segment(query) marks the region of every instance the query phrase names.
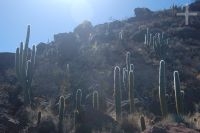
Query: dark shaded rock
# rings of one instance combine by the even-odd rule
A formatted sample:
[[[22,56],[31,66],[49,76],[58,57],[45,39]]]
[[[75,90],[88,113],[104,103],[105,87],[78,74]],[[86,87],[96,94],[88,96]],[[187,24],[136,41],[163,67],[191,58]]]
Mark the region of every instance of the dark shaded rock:
[[[152,11],[150,9],[146,8],[135,8],[134,11],[137,18],[144,18],[149,19],[146,17],[151,17],[152,15]]]
[[[45,120],[47,121],[42,121],[39,126],[38,129],[38,133],[56,133],[56,127],[52,120]]]
[[[105,129],[105,127],[110,128],[107,126],[112,125],[117,125],[116,121],[112,118],[111,117],[100,112],[92,109],[93,108],[86,108],[84,109],[83,109],[78,112],[77,119],[77,124],[79,125],[77,129],[76,128],[76,133],[81,133],[85,132],[89,133],[93,130],[100,130],[104,127]]]
[[[37,45],[37,54],[41,55],[48,48],[48,44],[45,43],[40,43]],[[60,38],[55,35],[54,35],[54,40],[57,40],[58,38]],[[55,38],[57,38],[55,39]],[[55,37],[56,36],[56,37]]]
[[[60,34],[55,34],[54,36],[54,40],[55,42],[65,40],[66,37],[67,39],[68,33],[58,33]]]
[[[4,115],[0,114],[0,132],[5,133],[3,132],[8,133],[10,133],[19,132],[20,128],[19,127],[19,121],[18,121],[7,115]]]
[[[200,11],[200,1],[198,0],[196,0],[194,3],[190,4],[190,10],[195,11]]]
[[[92,23],[88,21],[84,21],[83,23],[77,26],[74,30],[75,36],[76,34],[77,39],[83,43],[88,42],[90,34],[91,32],[92,34],[93,28]]]

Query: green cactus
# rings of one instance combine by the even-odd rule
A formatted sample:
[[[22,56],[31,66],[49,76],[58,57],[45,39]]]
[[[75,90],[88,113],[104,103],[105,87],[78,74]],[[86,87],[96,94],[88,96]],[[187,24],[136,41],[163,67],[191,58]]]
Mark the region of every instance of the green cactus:
[[[35,46],[33,46],[30,60],[28,57],[28,46],[30,34],[30,24],[27,29],[27,32],[25,44],[24,49],[23,47],[23,43],[20,44],[20,48],[17,48],[16,51],[15,60],[16,74],[23,89],[24,93],[24,103],[26,104],[30,104],[31,106],[32,100],[31,102],[32,94],[31,85],[32,81],[33,73],[35,66],[35,59],[36,53]]]
[[[20,57],[19,52],[19,48],[16,49],[15,62],[15,67],[16,71],[15,69],[16,73],[18,79],[19,77],[19,73],[20,75],[19,69],[20,71],[19,67],[20,68],[19,64],[21,63],[19,63]]]
[[[174,71],[174,87],[175,95],[176,109],[178,115],[181,115],[183,113],[182,100],[181,95],[180,82],[179,75],[178,71]]]
[[[135,71],[131,70],[129,72],[129,79],[128,77],[129,80],[128,81],[129,85],[128,83],[129,87],[129,95],[130,109],[130,113],[133,113],[134,111],[134,72]]]
[[[145,41],[144,43],[147,47],[149,44],[149,28],[147,28],[147,30],[145,31],[147,31],[145,35]]]
[[[169,40],[164,38],[164,34],[163,32],[161,37],[160,33],[156,33],[158,34],[155,34],[154,38],[154,42],[153,47],[155,54],[162,59],[164,59],[166,56],[166,52],[168,44],[169,41],[167,41]]]
[[[41,119],[41,112],[39,110],[37,120],[37,128],[39,126]]]
[[[82,95],[82,90],[80,89],[78,89],[76,93],[76,110],[80,111],[79,110],[81,109]]]
[[[132,64],[130,64],[130,70],[129,71],[133,70],[134,69],[134,65]]]
[[[117,65],[114,69],[114,89],[115,103],[116,116],[116,120],[121,120],[121,80],[120,73],[120,69]]]
[[[59,102],[59,117],[58,130],[59,133],[63,133],[63,122],[64,116],[65,104],[65,100],[63,96],[61,96]]]
[[[74,113],[74,125],[75,131],[78,127],[79,121],[79,114],[78,110],[75,110]]]
[[[123,68],[123,87],[125,91],[128,89],[128,70],[125,68]]]
[[[162,115],[165,117],[167,114],[167,104],[165,94],[166,96],[166,84],[165,69],[165,61],[163,60],[160,61],[159,76],[159,94],[160,104]]]
[[[98,91],[94,91],[93,94],[93,108],[97,110],[99,110],[99,96]]]
[[[141,129],[143,132],[146,128],[146,126],[144,116],[141,116],[140,119]]]
[[[129,72],[130,70],[130,52],[127,52],[126,55],[126,68]]]

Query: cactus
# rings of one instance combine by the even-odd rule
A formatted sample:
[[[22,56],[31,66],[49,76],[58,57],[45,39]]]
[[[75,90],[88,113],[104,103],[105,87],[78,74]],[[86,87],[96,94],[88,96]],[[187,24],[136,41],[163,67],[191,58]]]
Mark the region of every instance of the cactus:
[[[129,73],[128,84],[129,82],[129,95],[130,109],[130,113],[133,113],[134,111],[134,70],[130,70]]]
[[[128,70],[125,68],[123,68],[123,85],[125,92],[128,88]]]
[[[79,110],[81,109],[82,95],[82,90],[80,89],[78,89],[76,93],[76,110],[80,111]]]
[[[119,40],[123,40],[123,31],[122,29],[119,33]]]
[[[126,55],[126,68],[129,72],[130,70],[130,52],[127,52]]]
[[[79,119],[79,114],[78,110],[75,110],[74,113],[74,125],[75,131],[78,127]]]
[[[176,109],[178,115],[181,115],[179,114],[183,113],[182,100],[181,95],[180,82],[179,75],[178,71],[174,71],[174,87],[175,95]]]
[[[93,108],[97,110],[99,110],[99,96],[98,91],[94,91],[93,94]]]
[[[121,120],[121,80],[120,73],[120,69],[117,65],[114,69],[114,89],[115,103],[116,116],[116,120]]]
[[[28,46],[30,34],[30,24],[27,29],[27,33],[26,38],[25,45],[23,48],[23,43],[21,42],[20,46],[21,47],[16,49],[15,62],[16,72],[17,78],[18,78],[20,83],[23,88],[24,94],[24,103],[27,104],[31,104],[32,93],[31,86],[33,76],[33,72],[35,67],[35,59],[36,53],[35,46],[33,46],[32,50],[31,57],[32,58],[28,59]]]
[[[64,114],[65,104],[65,100],[63,96],[61,96],[59,102],[59,117],[58,130],[59,133],[63,133],[63,122]]]
[[[162,59],[164,59],[166,55],[167,46],[168,46],[169,39],[165,39],[164,36],[164,32],[160,33],[156,33],[154,36],[152,33],[149,33],[149,29],[147,27],[147,31],[145,35],[145,41],[144,43],[147,48],[149,48],[146,50],[152,49],[153,51],[156,55],[157,56]]]
[[[185,94],[184,90],[181,90],[181,99],[182,103],[181,101],[182,107],[182,108],[184,114],[184,100]]]
[[[167,114],[167,106],[165,94],[166,94],[166,84],[165,69],[165,61],[163,60],[160,61],[159,76],[159,96],[161,111],[163,116],[165,117]]]
[[[132,64],[130,64],[130,70],[129,71],[133,70],[134,69],[134,65]]]
[[[41,119],[41,112],[39,110],[37,120],[37,128],[39,126]]]
[[[149,44],[149,28],[147,28],[147,31],[145,35],[145,40],[144,44],[148,46]]]
[[[19,48],[16,49],[15,62],[15,66],[17,78],[19,78],[20,71],[19,67],[20,69],[19,63],[20,65],[19,59],[20,61]]]
[[[146,128],[146,126],[144,116],[141,116],[140,119],[141,129],[143,132]]]

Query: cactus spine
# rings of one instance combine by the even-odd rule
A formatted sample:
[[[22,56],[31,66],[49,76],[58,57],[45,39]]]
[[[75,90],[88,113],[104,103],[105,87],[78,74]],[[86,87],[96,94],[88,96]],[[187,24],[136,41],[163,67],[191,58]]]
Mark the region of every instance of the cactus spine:
[[[64,114],[65,104],[65,100],[63,96],[61,96],[59,102],[59,119],[58,128],[59,132],[58,130],[59,133],[63,133],[63,122]]]
[[[176,109],[178,115],[181,115],[179,114],[183,113],[183,112],[182,101],[181,103],[182,100],[181,95],[180,82],[179,75],[178,71],[174,71],[174,87],[175,95]]]
[[[133,113],[134,111],[134,70],[133,69],[129,71],[129,77],[128,81],[129,85],[129,95],[130,109],[130,113]]]
[[[31,57],[32,58],[28,59],[28,48],[30,33],[30,24],[27,29],[27,33],[26,38],[25,45],[23,48],[23,43],[20,44],[20,48],[17,48],[16,51],[15,59],[15,63],[17,78],[19,79],[20,83],[23,88],[24,94],[24,103],[27,104],[31,104],[31,97],[32,93],[31,86],[33,74],[33,72],[35,64],[35,57],[36,53],[35,46],[33,46],[32,50]]]
[[[121,82],[120,73],[120,69],[117,65],[114,69],[114,89],[115,103],[116,116],[116,120],[120,120],[121,118]]]
[[[94,91],[93,94],[93,108],[97,110],[99,110],[99,96],[98,91]]]
[[[82,95],[82,90],[80,89],[78,89],[76,93],[76,110],[80,111],[79,110],[81,109]]]
[[[141,116],[140,119],[141,129],[143,132],[146,128],[146,126],[144,116]]]
[[[165,61],[163,60],[160,61],[159,76],[159,94],[160,104],[162,115],[165,117],[167,114],[167,106],[165,94],[166,94],[166,84],[165,69]]]

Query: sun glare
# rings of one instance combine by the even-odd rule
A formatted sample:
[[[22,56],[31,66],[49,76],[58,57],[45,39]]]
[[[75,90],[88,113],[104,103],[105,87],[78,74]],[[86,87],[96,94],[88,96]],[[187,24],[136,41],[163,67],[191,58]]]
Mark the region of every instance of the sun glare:
[[[90,1],[84,0],[71,0],[71,2],[70,1],[70,0],[67,1],[71,3],[68,4],[71,4],[69,5],[70,9],[70,12],[72,17],[75,22],[80,23],[82,21],[87,20],[91,20],[93,16],[93,12],[92,5],[88,2]]]
[[[72,19],[73,19],[74,22],[79,23],[80,23],[85,20],[91,20],[93,16],[94,12],[93,14],[94,11],[92,7],[92,3],[91,5],[90,0],[51,0],[52,2],[52,3],[62,6],[62,8],[65,7],[63,8],[68,8],[69,11]]]

